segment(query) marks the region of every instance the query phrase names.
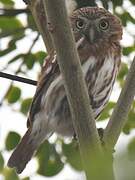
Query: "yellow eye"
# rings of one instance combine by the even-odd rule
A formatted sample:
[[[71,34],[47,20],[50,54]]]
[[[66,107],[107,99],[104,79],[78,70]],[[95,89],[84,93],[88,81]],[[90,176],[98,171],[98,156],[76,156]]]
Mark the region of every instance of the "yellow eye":
[[[101,20],[99,24],[99,28],[102,30],[107,30],[109,26],[109,25],[108,21],[104,20]]]
[[[76,26],[78,29],[82,29],[83,28],[85,24],[83,20],[80,19],[76,21]]]

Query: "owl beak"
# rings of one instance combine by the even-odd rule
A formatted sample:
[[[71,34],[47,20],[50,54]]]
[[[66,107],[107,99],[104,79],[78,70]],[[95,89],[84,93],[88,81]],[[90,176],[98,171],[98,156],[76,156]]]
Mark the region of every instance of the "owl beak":
[[[89,41],[90,43],[94,43],[95,39],[95,32],[93,28],[91,27],[89,30]]]
[[[88,42],[91,44],[95,42],[95,31],[93,27],[90,27],[88,31],[85,33],[84,34]]]

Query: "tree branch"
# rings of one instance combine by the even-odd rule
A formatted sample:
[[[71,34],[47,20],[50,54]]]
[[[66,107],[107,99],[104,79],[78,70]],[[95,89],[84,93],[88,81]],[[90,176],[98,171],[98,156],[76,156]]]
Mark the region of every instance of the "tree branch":
[[[132,103],[134,99],[135,93],[135,56],[131,65],[131,67],[127,76],[126,81],[119,98],[115,108],[111,117],[105,130],[104,135],[103,141],[105,142],[106,147],[110,149],[110,148],[113,149],[118,139],[122,129],[124,126],[127,120],[127,116]]]
[[[6,17],[5,16],[9,17],[18,15],[19,14],[25,13],[28,14],[30,13],[29,9],[13,9],[9,8],[11,9],[0,8],[0,18],[2,16]]]
[[[31,11],[32,14],[35,20],[35,22],[40,33],[41,34],[45,45],[48,53],[51,53],[54,48],[53,45],[51,37],[47,27],[48,26],[46,17],[46,13],[43,6],[43,0],[24,0],[24,1],[28,6]]]
[[[58,61],[62,75],[66,92],[70,106],[74,128],[78,138],[80,146],[80,150],[83,164],[88,178],[89,180],[91,176],[93,180],[97,178],[97,173],[93,172],[88,165],[94,166],[95,162],[95,156],[93,156],[101,153],[101,148],[99,138],[96,127],[95,122],[90,104],[88,93],[81,68],[81,66],[75,45],[74,39],[70,27],[67,15],[65,6],[64,1],[58,0],[44,0],[46,10],[48,19],[50,25],[49,29],[51,33],[55,47],[57,53]],[[96,176],[92,176],[92,172],[94,175]]]

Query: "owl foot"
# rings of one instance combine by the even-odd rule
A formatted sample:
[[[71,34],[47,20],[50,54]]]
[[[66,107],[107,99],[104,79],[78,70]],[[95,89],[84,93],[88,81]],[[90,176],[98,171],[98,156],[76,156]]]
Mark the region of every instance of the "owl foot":
[[[98,130],[99,138],[100,136],[101,145],[104,146],[105,149],[105,143],[103,139],[104,134],[104,130],[105,129],[101,128],[96,129]],[[112,153],[115,153],[115,149],[114,150],[113,148]]]
[[[106,144],[103,142],[104,129],[102,128],[98,128],[98,130],[97,128],[100,139],[102,145]],[[78,141],[77,135],[74,133],[73,138],[73,140]]]
[[[23,0],[26,5],[30,4],[30,0]]]
[[[101,145],[104,146],[105,144],[103,140],[104,130],[103,128],[98,128],[97,131],[98,129],[99,138],[100,136]]]
[[[77,135],[74,133],[73,138],[73,140],[78,141]]]

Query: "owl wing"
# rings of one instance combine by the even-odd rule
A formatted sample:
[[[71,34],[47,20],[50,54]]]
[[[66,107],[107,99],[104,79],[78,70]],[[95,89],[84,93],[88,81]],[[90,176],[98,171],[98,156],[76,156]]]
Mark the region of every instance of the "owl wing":
[[[37,88],[34,96],[32,102],[30,109],[29,116],[27,122],[27,127],[30,127],[33,123],[35,114],[37,114],[41,109],[41,99],[44,93],[45,95],[46,93],[48,88],[52,82],[60,73],[59,67],[56,59],[56,56],[53,52],[53,55],[48,56],[45,61],[46,62],[44,66],[42,68],[39,79],[37,86]]]

